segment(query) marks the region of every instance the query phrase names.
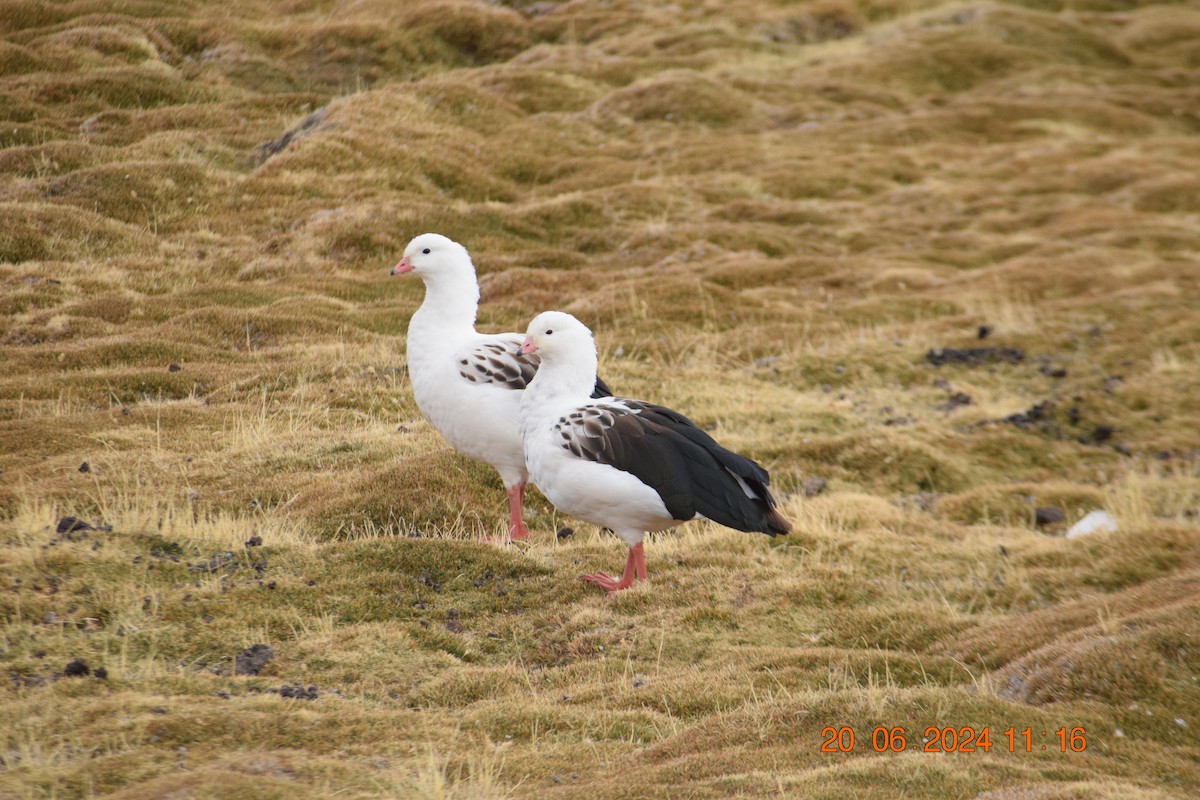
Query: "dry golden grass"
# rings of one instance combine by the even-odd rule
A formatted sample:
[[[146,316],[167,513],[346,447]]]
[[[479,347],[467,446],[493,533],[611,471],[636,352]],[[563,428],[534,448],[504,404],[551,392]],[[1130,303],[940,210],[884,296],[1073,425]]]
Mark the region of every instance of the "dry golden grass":
[[[799,797],[1184,798],[1200,793],[1200,270],[1200,10],[1192,3],[837,0],[647,3],[330,0],[247,0],[234,6],[190,0],[7,0],[0,17],[0,798],[242,798]],[[530,497],[531,543],[502,550],[481,543],[505,518],[495,473],[454,454],[416,411],[404,372],[403,335],[421,288],[386,274],[410,237],[433,229],[465,243],[481,271],[484,327],[519,330],[537,310],[563,307],[595,327],[605,378],[622,392],[672,405],[770,468],[796,532],[775,542],[696,523],[650,540],[651,584],[609,599],[580,584],[579,573],[620,566],[619,543]],[[877,726],[906,728],[909,752],[821,753],[823,727],[852,727],[861,745]],[[991,726],[991,752],[916,753],[927,726]],[[942,348],[1019,347],[1023,360],[932,366],[926,353]],[[1099,507],[1118,518],[1118,532],[1067,541],[1062,529]],[[276,653],[259,675],[234,675],[237,653],[260,642]],[[1062,753],[1054,730],[1085,727],[1087,750]],[[1034,752],[1009,752],[1003,730],[1031,728]],[[55,532],[67,513],[113,529]],[[1035,508],[1062,508],[1064,523],[1039,529]],[[77,657],[107,678],[63,675]],[[316,686],[316,700],[282,696],[292,685]],[[814,476],[829,482],[817,497],[802,491]]]

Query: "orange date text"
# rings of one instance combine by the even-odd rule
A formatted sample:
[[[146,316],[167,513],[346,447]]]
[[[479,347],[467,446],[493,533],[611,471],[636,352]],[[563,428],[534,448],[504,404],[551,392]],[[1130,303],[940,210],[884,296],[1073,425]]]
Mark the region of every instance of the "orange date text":
[[[1081,727],[1062,727],[1054,731],[1030,728],[1018,729],[1014,727],[993,731],[990,725],[980,728],[930,725],[926,727],[877,726],[868,730],[858,731],[849,726],[827,726],[821,729],[822,742],[820,750],[824,753],[901,752],[912,750],[933,753],[990,753],[995,746],[997,752],[1030,753],[1037,751],[1082,752],[1087,748],[1086,730]]]

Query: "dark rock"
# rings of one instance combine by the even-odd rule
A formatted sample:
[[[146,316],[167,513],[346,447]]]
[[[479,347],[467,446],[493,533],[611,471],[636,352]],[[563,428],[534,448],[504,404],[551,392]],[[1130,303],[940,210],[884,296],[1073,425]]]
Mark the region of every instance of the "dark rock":
[[[1061,508],[1055,507],[1039,507],[1035,509],[1035,522],[1037,526],[1043,527],[1063,522],[1066,520],[1065,513]]]
[[[90,473],[91,469],[89,462],[85,461],[81,463],[78,469],[79,473]]]
[[[933,348],[927,352],[926,359],[932,366],[940,366],[944,364],[961,364],[969,366],[978,366],[989,363],[1019,363],[1025,359],[1025,353],[1017,348],[1007,347],[977,347],[973,348]]]
[[[272,648],[266,644],[258,643],[240,652],[236,657],[234,675],[258,675],[268,662],[272,660],[275,654]]]
[[[94,670],[92,674],[98,679],[104,680],[108,680],[108,673],[106,667],[99,667]]]
[[[64,675],[70,677],[85,677],[92,673],[85,660],[77,658],[68,663],[64,669]]]
[[[315,685],[311,685],[306,688],[302,684],[297,684],[293,686],[285,684],[277,690],[281,697],[305,700],[314,700],[318,698],[318,690]]]
[[[451,632],[457,634],[462,633],[464,627],[461,621],[455,619],[453,620],[449,620],[446,624],[446,629]]]
[[[430,588],[435,592],[440,592],[442,587],[441,583],[433,579],[431,575],[427,572],[422,572],[418,577],[418,583]]]
[[[970,396],[963,392],[959,391],[952,394],[941,407],[944,411],[952,411],[962,406],[970,405],[974,402]]]
[[[64,516],[57,522],[56,532],[60,534],[78,531],[86,531],[97,530],[94,526],[87,522],[72,516]]]
[[[248,539],[245,543],[245,547],[258,547],[262,545],[262,540],[261,536],[255,535]]]
[[[558,530],[556,534],[556,539],[559,541],[564,541],[573,537],[575,531],[569,527],[565,527]]]
[[[1041,373],[1049,377],[1058,379],[1065,378],[1068,374],[1067,368],[1045,364],[1040,369]]]
[[[273,590],[277,588],[277,584],[276,581],[272,580],[273,581],[268,582],[267,587],[268,589]]]
[[[182,369],[181,365],[177,363],[171,363],[168,367],[168,371],[172,373],[178,372]]]
[[[982,340],[988,338],[994,330],[993,325],[979,325],[976,334],[978,339]]]
[[[805,479],[802,484],[801,490],[803,495],[809,498],[817,496],[824,492],[828,484],[828,479],[816,476],[812,476]]]
[[[323,123],[326,112],[326,108],[320,107],[295,126],[288,130],[277,139],[261,143],[256,146],[254,154],[256,165],[260,165],[275,155],[281,152],[293,143],[305,137],[326,127]]]
[[[1049,413],[1055,407],[1051,401],[1043,401],[1022,412],[1016,413],[1002,419],[1001,422],[1011,424],[1023,429],[1027,429],[1045,421],[1048,417]]]
[[[1092,442],[1099,444],[1107,441],[1111,439],[1115,431],[1115,427],[1108,425],[1100,425],[1095,428],[1091,435]]]
[[[1081,418],[1081,412],[1078,406],[1071,406],[1068,410],[1068,420],[1070,424],[1077,425]]]

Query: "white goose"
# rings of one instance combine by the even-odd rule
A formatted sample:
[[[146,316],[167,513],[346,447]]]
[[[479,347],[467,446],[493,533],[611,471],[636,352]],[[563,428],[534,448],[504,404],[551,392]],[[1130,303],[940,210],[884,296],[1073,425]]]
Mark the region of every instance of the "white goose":
[[[424,280],[426,297],[409,322],[407,341],[408,370],[417,404],[424,416],[459,452],[492,465],[500,474],[509,501],[510,515],[508,534],[513,540],[529,537],[523,518],[524,489],[528,478],[519,426],[521,393],[538,369],[539,356],[521,353],[521,333],[482,334],[475,331],[479,294],[475,269],[466,248],[446,237],[431,232],[413,238],[391,275],[412,273]],[[592,384],[601,395],[611,393],[594,374]]]
[[[541,357],[541,365],[521,398],[521,427],[528,472],[544,494],[558,509],[599,526],[609,528],[631,547],[623,575],[619,580],[601,572],[581,577],[612,594],[647,578],[642,539],[645,532],[662,530],[700,516],[736,529],[778,535],[791,529],[768,490],[769,474],[755,462],[725,449],[684,416],[666,408],[641,401],[612,397],[589,399],[597,367],[597,351],[591,331],[570,314],[552,311],[539,314],[529,325],[521,352]]]

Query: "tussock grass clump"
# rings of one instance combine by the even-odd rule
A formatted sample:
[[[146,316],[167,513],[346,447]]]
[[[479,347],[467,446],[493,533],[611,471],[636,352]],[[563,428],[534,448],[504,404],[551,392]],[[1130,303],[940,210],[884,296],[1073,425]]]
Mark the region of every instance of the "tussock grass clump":
[[[610,93],[593,107],[596,114],[624,116],[636,122],[659,121],[686,123],[698,123],[711,126],[752,126],[760,121],[753,98],[703,74],[683,70],[666,72]]]

